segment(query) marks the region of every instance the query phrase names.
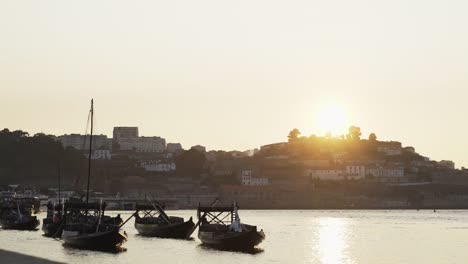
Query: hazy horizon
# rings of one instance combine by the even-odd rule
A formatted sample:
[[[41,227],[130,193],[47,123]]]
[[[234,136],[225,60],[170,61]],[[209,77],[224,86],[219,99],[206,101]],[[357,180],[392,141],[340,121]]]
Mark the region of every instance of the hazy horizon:
[[[90,101],[94,97],[96,110],[96,133],[111,135],[113,126],[139,126],[141,136],[162,136],[169,142],[180,142],[186,148],[200,143],[210,149],[243,150],[286,140],[290,129],[298,128],[306,135],[314,134],[323,135],[329,128],[336,134],[345,134],[348,127],[354,125],[361,127],[364,139],[373,131],[380,140],[396,140],[435,160],[447,159],[455,161],[457,167],[468,166],[465,112],[468,95],[468,15],[468,1],[394,1],[390,2],[362,1],[239,1],[235,2],[211,1],[79,1],[47,1],[5,1],[0,4],[0,112],[1,128],[21,129],[33,134],[39,132],[54,134],[84,133]],[[323,120],[328,118],[336,120],[333,125]],[[330,109],[339,109],[338,113],[326,111]]]

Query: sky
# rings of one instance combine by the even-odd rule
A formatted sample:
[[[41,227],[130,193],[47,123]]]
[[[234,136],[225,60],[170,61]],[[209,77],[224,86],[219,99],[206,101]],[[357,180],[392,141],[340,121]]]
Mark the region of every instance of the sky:
[[[95,99],[96,119],[96,132],[111,136],[113,126],[138,126],[142,136],[163,136],[169,142],[180,142],[185,148],[201,143],[209,149],[244,150],[271,143],[285,141],[289,131],[296,127],[305,135],[326,133],[323,120],[329,117],[340,120],[333,133],[343,135],[351,124],[361,127],[364,138],[373,131],[380,140],[397,140],[436,160],[448,159],[456,162],[457,167],[468,166],[468,124],[466,120],[468,92],[468,1],[395,0],[391,1],[360,0],[300,1],[251,0],[225,1],[221,0],[127,1],[115,0],[43,1],[5,0],[0,2],[0,127],[53,134],[85,133],[90,98]]]

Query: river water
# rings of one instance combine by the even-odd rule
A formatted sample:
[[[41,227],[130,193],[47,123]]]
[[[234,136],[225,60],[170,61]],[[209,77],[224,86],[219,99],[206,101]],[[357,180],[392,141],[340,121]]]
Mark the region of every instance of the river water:
[[[117,254],[72,249],[64,247],[61,242],[42,236],[42,231],[18,231],[0,230],[0,249],[66,263],[185,263],[202,263],[206,264],[233,263],[360,263],[468,263],[468,211],[373,211],[357,210],[353,211],[273,210],[241,210],[240,215],[242,222],[256,225],[266,233],[266,239],[255,252],[249,253],[218,251],[201,246],[198,239],[187,241],[141,237],[133,227],[133,219],[123,228],[129,234],[129,241],[123,245],[128,250]],[[181,216],[185,218],[196,215],[196,211],[168,211],[169,215]],[[124,219],[132,212],[120,212]],[[40,220],[46,215],[40,214]],[[196,238],[196,231],[192,236]],[[110,212],[115,215],[119,212]]]

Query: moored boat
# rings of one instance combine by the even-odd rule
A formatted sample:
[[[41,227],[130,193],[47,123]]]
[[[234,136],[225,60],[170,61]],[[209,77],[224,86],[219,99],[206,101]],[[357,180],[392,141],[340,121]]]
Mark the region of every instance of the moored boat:
[[[135,227],[140,235],[144,236],[165,238],[188,239],[195,225],[191,217],[187,222],[182,217],[168,216],[161,205],[152,203],[154,204],[145,204],[136,206],[135,219]]]
[[[44,236],[49,237],[60,237],[63,230],[64,222],[63,214],[64,210],[64,205],[62,204],[55,205],[50,205],[48,204],[47,216],[48,217],[43,219],[42,224],[42,231],[44,232]]]
[[[66,209],[64,217],[65,221],[61,238],[66,246],[82,249],[98,250],[109,251],[117,249],[124,243],[127,241],[128,237],[126,233],[120,229],[121,220],[119,216],[112,218],[104,215],[105,209],[105,204],[91,203],[69,203],[65,205]]]
[[[40,223],[36,216],[35,217],[34,212],[33,204],[19,200],[15,199],[10,199],[2,201],[0,209],[0,224],[3,229],[26,230],[36,230]]]
[[[120,215],[114,218],[105,215],[106,203],[90,203],[89,201],[91,170],[92,161],[93,139],[94,107],[93,100],[91,100],[90,119],[91,124],[90,129],[88,163],[88,171],[86,195],[86,202],[82,203],[69,203],[64,206],[68,209],[64,211],[64,225],[62,235],[64,245],[81,249],[111,251],[118,250],[121,245],[127,241],[128,235],[120,228],[126,223],[122,223]]]
[[[226,207],[198,207],[197,213],[199,220],[199,230],[198,237],[204,245],[206,245],[217,248],[231,250],[247,250],[252,249],[263,241],[265,237],[263,230],[258,231],[256,226],[241,223],[238,212],[237,205],[233,204],[232,206]]]

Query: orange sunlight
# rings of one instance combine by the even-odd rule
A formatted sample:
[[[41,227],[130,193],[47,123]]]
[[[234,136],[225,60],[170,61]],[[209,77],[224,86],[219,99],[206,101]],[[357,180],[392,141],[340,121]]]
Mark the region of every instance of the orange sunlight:
[[[318,114],[318,118],[317,127],[320,132],[324,134],[329,132],[333,135],[337,135],[346,134],[348,129],[349,124],[345,110],[341,106],[337,105],[327,105],[320,110]]]

